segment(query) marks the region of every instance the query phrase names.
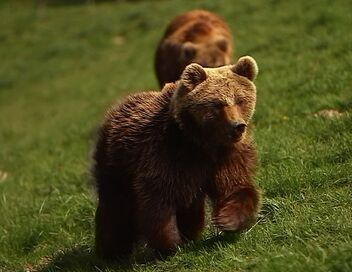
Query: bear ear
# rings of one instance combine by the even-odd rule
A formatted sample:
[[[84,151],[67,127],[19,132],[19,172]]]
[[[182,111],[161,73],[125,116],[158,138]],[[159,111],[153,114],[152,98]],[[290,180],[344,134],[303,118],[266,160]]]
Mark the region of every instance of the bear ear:
[[[181,52],[181,57],[185,60],[191,62],[191,61],[195,56],[197,52],[197,50],[194,44],[190,42],[186,42],[182,47]]]
[[[222,38],[216,41],[216,46],[223,52],[224,52],[228,51],[228,47],[229,47],[228,41],[224,38]]]
[[[207,77],[206,73],[202,66],[198,64],[194,63],[187,65],[183,72],[181,76],[181,81],[186,88],[190,91],[194,89],[197,85],[203,82]]]
[[[256,62],[253,57],[247,56],[243,56],[245,57],[241,57],[236,64],[231,67],[231,70],[235,73],[241,76],[243,76],[247,78],[252,81],[255,79],[258,73],[258,67]]]

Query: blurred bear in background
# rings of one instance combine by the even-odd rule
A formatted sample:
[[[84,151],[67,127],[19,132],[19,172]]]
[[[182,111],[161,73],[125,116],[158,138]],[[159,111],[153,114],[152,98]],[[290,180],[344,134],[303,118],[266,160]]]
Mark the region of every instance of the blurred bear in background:
[[[182,14],[173,19],[168,26],[161,41],[158,46],[155,56],[155,67],[157,78],[161,87],[166,83],[177,81],[181,75],[186,66],[191,63],[197,63],[204,67],[217,67],[230,64],[233,52],[233,42],[229,27],[226,24],[223,19],[211,12],[203,10],[193,10]]]

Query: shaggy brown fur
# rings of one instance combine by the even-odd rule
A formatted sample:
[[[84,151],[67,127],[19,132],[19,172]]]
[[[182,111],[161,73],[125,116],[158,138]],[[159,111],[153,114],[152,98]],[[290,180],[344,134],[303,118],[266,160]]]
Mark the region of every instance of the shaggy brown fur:
[[[231,34],[229,28],[223,20],[215,14],[204,10],[195,10],[177,16],[168,26],[162,39],[159,44],[155,57],[155,66],[156,74],[161,87],[166,83],[170,82],[174,82],[180,78],[182,72],[187,65],[191,63],[197,63],[205,67],[216,67],[226,65],[230,63],[232,55],[233,47]]]
[[[213,203],[213,223],[222,230],[240,230],[248,226],[256,216],[260,205],[260,194],[252,179],[255,167],[256,153],[247,127],[253,114],[256,100],[256,89],[252,81],[257,73],[256,63],[251,57],[245,57],[240,59],[236,65],[205,69],[197,64],[188,65],[177,84],[167,84],[162,92],[145,92],[129,96],[126,101],[110,109],[101,128],[94,156],[95,163],[94,174],[97,185],[99,200],[96,216],[96,252],[105,257],[115,257],[130,254],[134,245],[141,237],[145,238],[151,247],[163,254],[170,253],[185,240],[193,240],[198,238],[204,226],[204,199],[208,195]]]

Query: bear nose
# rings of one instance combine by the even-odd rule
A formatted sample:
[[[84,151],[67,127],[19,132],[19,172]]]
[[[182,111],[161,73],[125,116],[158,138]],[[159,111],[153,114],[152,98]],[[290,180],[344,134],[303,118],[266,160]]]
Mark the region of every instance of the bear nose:
[[[245,122],[241,120],[236,120],[238,121],[231,121],[230,123],[230,127],[231,135],[234,137],[239,137],[244,131],[246,127],[247,126]]]

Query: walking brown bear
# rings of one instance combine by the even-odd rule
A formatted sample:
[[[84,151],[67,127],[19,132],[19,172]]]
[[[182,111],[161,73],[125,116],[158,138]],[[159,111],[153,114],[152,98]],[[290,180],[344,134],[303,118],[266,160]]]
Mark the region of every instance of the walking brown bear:
[[[256,88],[253,81],[258,71],[255,60],[250,57],[242,57],[236,64],[215,68],[204,68],[196,63],[187,66],[178,82],[167,84],[161,92],[143,92],[129,96],[123,103],[114,106],[107,112],[105,120],[101,127],[94,155],[94,174],[97,186],[99,201],[96,213],[96,250],[99,255],[106,257],[119,257],[130,254],[138,239],[144,238],[153,249],[162,254],[172,253],[183,241],[197,239],[201,233],[205,223],[204,214],[204,201],[207,195],[213,202],[213,224],[221,230],[230,231],[241,230],[249,225],[257,215],[260,205],[260,192],[252,180],[256,162],[256,154],[248,127],[255,108],[256,98]]]
[[[173,19],[167,28],[163,37],[158,46],[155,56],[155,70],[161,88],[165,83],[174,82],[180,78],[181,74],[186,66],[191,63],[197,63],[205,67],[217,67],[230,64],[233,52],[233,43],[231,34],[229,28],[223,20],[215,14],[204,10],[194,10],[180,15]]]

